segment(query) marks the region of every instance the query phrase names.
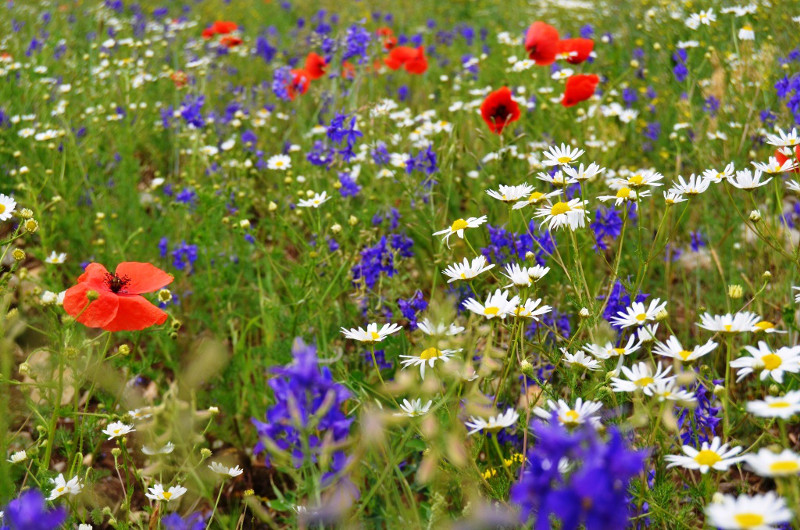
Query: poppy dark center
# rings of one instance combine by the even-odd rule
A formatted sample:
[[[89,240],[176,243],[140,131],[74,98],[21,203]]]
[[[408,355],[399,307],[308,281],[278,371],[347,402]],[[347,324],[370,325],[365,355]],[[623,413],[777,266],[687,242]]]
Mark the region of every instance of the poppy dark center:
[[[114,274],[106,273],[105,282],[111,291],[116,294],[116,293],[125,292],[123,289],[130,283],[131,283],[131,279],[127,276],[118,276],[115,272]]]
[[[505,121],[507,117],[511,114],[505,105],[501,104],[496,107],[494,111],[493,115],[495,119],[499,119],[499,121]]]

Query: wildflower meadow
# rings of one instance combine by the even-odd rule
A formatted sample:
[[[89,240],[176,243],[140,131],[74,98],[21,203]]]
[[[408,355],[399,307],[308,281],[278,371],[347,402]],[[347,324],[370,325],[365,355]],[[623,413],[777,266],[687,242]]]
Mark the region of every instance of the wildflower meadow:
[[[1,0],[0,19],[0,530],[373,528],[378,529],[799,529],[800,519],[800,3],[795,0],[454,0],[450,1],[368,0]]]

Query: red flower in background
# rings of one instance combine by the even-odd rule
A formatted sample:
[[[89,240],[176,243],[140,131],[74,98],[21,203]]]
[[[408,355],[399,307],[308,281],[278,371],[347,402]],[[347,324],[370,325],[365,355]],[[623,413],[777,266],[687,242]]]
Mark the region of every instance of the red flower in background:
[[[403,46],[399,46],[393,48],[390,52],[389,56],[384,59],[386,66],[393,70],[397,70],[402,66],[409,72],[415,74],[422,74],[427,70],[428,64],[427,59],[424,54],[424,45],[415,49],[410,47]]]
[[[588,99],[594,94],[596,87],[599,82],[599,77],[594,74],[577,74],[567,78],[565,89],[561,103],[566,107],[570,107],[580,102]]]
[[[220,44],[229,48],[231,48],[239,45],[243,42],[242,39],[236,36],[227,35],[220,38]]]
[[[291,69],[292,78],[291,82],[287,88],[290,99],[293,100],[298,93],[301,95],[306,93],[309,87],[311,78],[309,73],[303,69]]]
[[[160,289],[173,281],[173,276],[148,263],[124,262],[119,264],[113,274],[109,273],[105,267],[98,263],[90,263],[78,279],[78,283],[66,291],[63,303],[65,311],[87,327],[98,328],[108,331],[128,331],[141,330],[157,324],[163,324],[167,318],[167,314],[140,295]],[[97,298],[90,301],[88,295],[91,290],[97,294]]]
[[[305,70],[309,75],[311,80],[315,80],[320,78],[324,75],[327,64],[324,58],[314,52],[312,52],[307,55],[305,62]]]
[[[226,35],[235,31],[238,29],[238,25],[236,23],[228,21],[215,21],[212,25],[204,29],[201,36],[205,39],[209,39],[215,35]]]
[[[570,39],[565,39],[558,42],[558,54],[564,56],[564,58],[568,63],[575,64],[581,63],[589,57],[594,47],[594,41],[590,39],[578,38],[574,38]]]
[[[343,78],[347,79],[351,79],[355,78],[355,68],[353,64],[348,61],[344,61],[342,64],[342,70],[341,74]]]
[[[790,159],[792,151],[791,148],[786,148],[789,154],[785,154],[781,148],[777,148],[774,155],[778,163],[782,166],[786,161]],[[800,164],[800,145],[794,146],[794,156],[795,160],[791,161],[795,164]],[[800,173],[800,167],[791,170],[792,173]]]
[[[525,47],[529,54],[529,58],[533,60],[539,65],[547,65],[554,62],[558,53],[559,39],[558,31],[553,27],[541,21],[537,21],[530,26],[527,32],[525,42]]]
[[[481,115],[492,133],[501,134],[504,127],[510,123],[519,119],[520,113],[518,104],[512,99],[509,87],[502,87],[488,95],[480,107]]]
[[[397,45],[397,39],[394,35],[392,29],[388,27],[380,27],[376,32],[377,35],[382,38],[384,49],[390,50]]]

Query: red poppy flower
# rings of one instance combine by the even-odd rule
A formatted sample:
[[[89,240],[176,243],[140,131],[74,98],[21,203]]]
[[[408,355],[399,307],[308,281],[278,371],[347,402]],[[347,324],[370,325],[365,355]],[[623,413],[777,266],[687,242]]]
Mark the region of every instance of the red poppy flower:
[[[309,75],[311,80],[315,80],[321,77],[325,74],[325,69],[327,65],[324,58],[314,52],[310,52],[305,61],[305,70]]]
[[[98,263],[90,263],[80,277],[77,284],[67,290],[64,297],[63,306],[67,313],[86,326],[111,331],[128,331],[141,330],[154,325],[164,324],[168,315],[139,294],[155,291],[173,282],[173,276],[148,263],[124,262],[119,264],[113,274],[109,273],[105,267]],[[91,302],[87,295],[92,290],[99,296]]]
[[[298,93],[301,95],[306,93],[309,87],[311,78],[309,73],[303,69],[291,69],[292,78],[291,82],[287,88],[290,99],[294,100],[294,99]]]
[[[578,38],[573,38],[571,39],[565,39],[558,42],[558,54],[563,56],[568,63],[575,64],[581,63],[589,57],[593,49],[594,41],[590,39]]]
[[[220,39],[220,44],[229,48],[231,48],[239,45],[243,42],[242,39],[236,36],[226,35]]]
[[[406,61],[404,67],[409,73],[416,74],[422,74],[428,69],[428,62],[426,57],[424,54],[424,46],[420,46],[415,50],[415,54],[410,59]]]
[[[780,148],[775,150],[775,157],[778,163],[782,166],[790,157],[789,155],[783,153]],[[795,159],[793,162],[796,164],[800,164],[800,145],[796,145],[794,149]],[[800,173],[800,167],[791,170],[792,173]]]
[[[568,107],[574,106],[578,103],[588,99],[594,94],[596,87],[599,82],[599,77],[594,74],[577,74],[567,78],[564,94],[561,102],[563,106]]]
[[[529,54],[529,58],[533,60],[539,65],[547,65],[554,62],[558,51],[559,35],[557,30],[553,27],[541,21],[537,21],[530,26],[527,32],[525,42],[525,47]]]
[[[501,134],[504,127],[510,123],[519,119],[520,113],[518,104],[512,99],[509,87],[502,87],[488,95],[480,107],[481,115],[491,132]]]
[[[391,49],[389,56],[384,59],[386,66],[393,70],[397,70],[407,62],[416,56],[417,52],[414,48],[403,46],[399,46]]]
[[[343,78],[348,79],[355,79],[355,68],[353,64],[348,61],[344,61],[342,64],[342,70],[341,74]]]
[[[382,38],[384,49],[390,50],[395,47],[397,43],[397,39],[394,35],[392,29],[388,27],[380,27],[376,32],[377,35]]]

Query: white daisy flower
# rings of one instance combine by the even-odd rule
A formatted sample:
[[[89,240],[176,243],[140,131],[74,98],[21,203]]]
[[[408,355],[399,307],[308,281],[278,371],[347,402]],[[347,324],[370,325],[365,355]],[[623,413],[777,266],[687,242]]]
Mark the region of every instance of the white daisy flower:
[[[545,160],[541,161],[544,166],[561,166],[570,165],[585,152],[584,150],[576,148],[572,148],[566,144],[562,143],[561,146],[550,146],[547,151],[543,152]]]
[[[449,249],[449,238],[454,234],[463,240],[464,236],[464,230],[467,228],[476,228],[486,222],[488,216],[482,216],[478,218],[474,217],[467,218],[466,220],[462,218],[456,220],[449,228],[439,231],[433,233],[433,235],[445,235],[444,240]]]
[[[558,170],[551,175],[550,173],[540,172],[538,173],[537,178],[554,186],[562,187],[570,185],[579,182],[574,178],[567,175],[565,178],[565,173],[560,170]]]
[[[624,366],[620,367],[621,372],[627,379],[611,377],[613,392],[634,392],[638,390],[643,390],[651,385],[655,385],[658,381],[666,379],[673,379],[676,377],[667,375],[671,370],[672,367],[663,368],[659,361],[655,373],[653,373],[652,368],[644,362],[639,362],[630,369]]]
[[[777,418],[781,418],[785,420],[800,412],[800,391],[792,391],[781,397],[769,396],[765,396],[764,400],[756,400],[747,403],[746,408],[747,411],[759,417]]]
[[[740,312],[733,315],[729,314],[721,315],[712,315],[708,313],[701,314],[701,322],[697,324],[699,327],[710,331],[728,333],[738,333],[751,331],[753,327],[760,319],[759,315],[749,312]]]
[[[645,343],[657,340],[656,339],[656,334],[658,329],[659,323],[653,323],[642,326],[637,330],[636,334],[638,339],[641,343]]]
[[[800,456],[789,449],[785,449],[778,454],[766,448],[761,448],[758,453],[746,455],[744,459],[748,465],[758,475],[764,477],[795,476],[800,474]]]
[[[624,187],[619,189],[615,195],[605,195],[596,197],[603,202],[610,201],[614,201],[617,207],[626,202],[636,202],[639,198],[649,196],[651,192],[649,190],[645,190],[638,193],[627,187]]]
[[[534,319],[533,320],[538,322],[540,316],[551,311],[553,307],[546,305],[539,306],[543,300],[539,299],[534,300],[528,298],[525,302],[517,306],[514,310],[513,315],[517,317]]]
[[[384,324],[379,331],[377,323],[369,323],[365,331],[361,327],[349,329],[342,327],[340,331],[344,334],[346,338],[369,343],[382,341],[388,336],[402,329],[399,325],[392,323]]]
[[[596,428],[601,426],[600,418],[597,415],[602,407],[602,403],[593,401],[588,401],[584,402],[581,397],[577,399],[574,406],[570,406],[566,401],[559,399],[557,403],[551,399],[546,402],[549,410],[538,406],[533,409],[533,413],[546,420],[550,420],[555,412],[560,423],[569,427],[573,427],[587,423],[589,423]]]
[[[463,306],[474,313],[485,316],[488,320],[496,317],[503,319],[514,311],[519,303],[519,297],[515,295],[513,298],[509,299],[509,292],[498,288],[494,293],[489,295],[486,299],[485,304],[482,304],[473,298],[469,298],[464,302]]]
[[[782,129],[777,129],[778,135],[767,134],[766,143],[779,147],[791,147],[800,144],[800,138],[795,127],[789,133],[785,133]]]
[[[667,302],[663,302],[658,298],[650,301],[647,307],[641,302],[633,302],[631,306],[617,313],[618,316],[613,318],[611,324],[624,328],[632,326],[642,325],[649,321],[654,321],[659,313],[665,309]]]
[[[418,322],[418,329],[427,335],[432,336],[445,336],[443,335],[453,336],[459,334],[465,330],[463,326],[458,326],[454,323],[449,323],[449,324],[441,322],[432,323],[427,317]]]
[[[124,436],[132,432],[136,430],[132,425],[128,425],[121,422],[111,422],[102,432],[105,434],[111,439]]]
[[[233,478],[238,476],[243,473],[243,469],[239,466],[229,467],[219,462],[214,461],[208,466],[212,471],[221,475],[226,475]]]
[[[686,181],[683,176],[678,176],[677,184],[674,182],[670,191],[678,194],[690,196],[690,197],[701,194],[707,190],[711,181],[695,174],[691,174],[689,178]]]
[[[485,190],[488,195],[498,200],[505,202],[515,202],[529,195],[534,191],[534,187],[526,183],[522,183],[524,184],[509,186],[501,184],[499,186],[499,191],[491,190]]]
[[[589,201],[584,201],[579,198],[575,198],[566,202],[561,201],[538,208],[534,216],[538,218],[545,217],[544,221],[548,226],[548,230],[555,230],[563,226],[567,226],[573,231],[579,228],[583,228],[588,218],[588,213],[585,208]]]
[[[8,196],[4,194],[0,194],[0,221],[5,221],[11,218],[16,208],[16,202],[13,198]]]
[[[600,370],[601,366],[600,362],[596,359],[585,354],[584,350],[579,350],[573,354],[569,352],[564,348],[560,348],[564,356],[563,358],[566,365],[570,366],[577,365],[591,371],[595,371]]]
[[[7,461],[10,463],[19,463],[27,460],[27,453],[23,450],[13,452]]]
[[[695,401],[694,393],[678,388],[675,379],[662,379],[657,381],[653,384],[647,386],[643,389],[643,393],[649,396],[656,397],[660,403],[666,400],[671,401],[683,402],[687,403]]]
[[[705,475],[712,468],[718,471],[726,471],[730,466],[735,464],[742,460],[741,456],[740,458],[735,457],[742,451],[742,447],[733,447],[729,449],[727,444],[722,444],[720,438],[715,436],[710,444],[704,441],[700,450],[685,444],[682,448],[684,455],[669,455],[665,456],[665,460],[669,463],[668,468],[679,466],[687,469],[698,470]]]
[[[751,330],[753,333],[757,333],[762,332],[769,334],[777,333],[780,334],[784,334],[788,332],[784,330],[778,330],[775,325],[771,322],[766,320],[761,320],[755,324]]]
[[[583,162],[576,168],[572,166],[563,166],[562,171],[576,181],[588,181],[593,179],[605,170],[595,163],[591,162],[588,167],[584,167]]]
[[[403,412],[394,413],[398,416],[418,417],[427,414],[432,404],[432,400],[428,400],[423,406],[421,399],[417,398],[410,401],[404,399],[400,406]]]
[[[759,378],[763,381],[769,376],[778,383],[782,383],[784,372],[797,373],[800,369],[800,346],[782,347],[775,351],[771,350],[765,341],[759,341],[757,348],[750,346],[744,346],[750,355],[738,358],[730,362],[730,366],[737,369],[737,382],[755,371],[760,370]]]
[[[185,493],[187,489],[179,485],[171,486],[168,490],[164,490],[163,484],[157,484],[153,487],[148,488],[149,492],[144,495],[151,500],[162,500],[169,501],[177,499]]]
[[[661,180],[665,177],[660,173],[652,169],[640,169],[635,172],[626,178],[613,179],[611,187],[615,189],[626,187],[634,189],[645,187],[645,186],[656,187],[662,186]]]
[[[55,479],[50,479],[54,486],[54,487],[47,499],[51,501],[64,495],[76,495],[81,492],[83,486],[77,477],[73,477],[67,482],[62,474],[60,473]]]
[[[284,171],[291,168],[291,158],[287,155],[281,154],[271,156],[268,160],[267,165],[268,169]]]
[[[784,499],[773,492],[752,496],[742,495],[735,497],[726,494],[721,496],[720,500],[705,507],[708,525],[724,530],[776,530],[779,526],[789,522],[793,516]]]
[[[148,446],[143,445],[141,450],[144,455],[153,456],[159,454],[170,454],[175,450],[175,445],[171,442],[167,442],[164,446],[157,448],[152,448]]]
[[[519,418],[519,414],[512,408],[508,408],[505,413],[499,414],[495,416],[491,416],[487,421],[487,419],[471,416],[469,421],[465,422],[466,427],[470,429],[468,434],[471,435],[484,430],[488,433],[495,433],[503,429],[515,425]]]
[[[754,174],[748,169],[743,169],[745,170],[737,171],[735,177],[728,179],[731,185],[739,189],[750,190],[763,186],[769,183],[773,179],[771,177],[761,182],[762,171],[757,169]]]
[[[664,200],[667,205],[672,205],[688,201],[685,197],[676,191],[672,190],[668,190],[663,193]]]
[[[450,349],[440,350],[434,347],[429,347],[421,352],[417,355],[401,355],[401,363],[404,369],[410,366],[420,366],[420,377],[424,380],[426,366],[433,368],[436,361],[448,362],[451,357],[456,353],[463,351],[460,349]]]
[[[458,263],[451,265],[444,269],[443,274],[449,277],[448,284],[458,280],[468,280],[474,278],[483,272],[491,269],[496,265],[492,264],[487,265],[487,261],[485,257],[481,255],[473,259],[471,263],[465,257],[462,263]]]
[[[766,163],[752,162],[752,164],[756,169],[768,174],[777,174],[791,171],[797,168],[796,160],[792,158],[788,158],[781,164],[776,157],[769,157],[768,162]]]
[[[328,197],[326,191],[324,191],[320,194],[315,192],[313,197],[309,199],[299,199],[297,206],[306,208],[308,207],[317,208],[321,205],[327,201],[331,199],[331,197]]]
[[[67,256],[66,253],[56,253],[55,251],[51,251],[50,255],[45,258],[45,263],[52,264],[61,264],[65,262]]]
[[[710,340],[704,344],[695,346],[692,350],[686,350],[676,336],[670,336],[665,343],[658,342],[653,349],[654,353],[667,357],[678,359],[684,362],[690,362],[700,358],[708,354],[716,348],[718,344]]]
[[[595,344],[588,344],[584,346],[585,350],[596,358],[601,360],[605,360],[614,357],[622,357],[627,356],[638,351],[641,346],[641,342],[636,340],[637,336],[631,335],[625,345],[621,345],[621,347],[616,347],[610,342],[608,342],[603,346]]]
[[[526,287],[532,285],[533,281],[540,279],[549,271],[549,268],[544,268],[539,266],[529,267],[522,267],[518,264],[507,264],[505,267],[505,272],[502,274],[509,279],[512,283],[505,287],[507,289],[513,286]]]
[[[560,190],[555,190],[555,191],[544,193],[536,191],[531,192],[526,199],[515,203],[512,208],[516,210],[532,204],[539,204],[539,203],[547,200],[548,198],[556,196],[560,194]]]

